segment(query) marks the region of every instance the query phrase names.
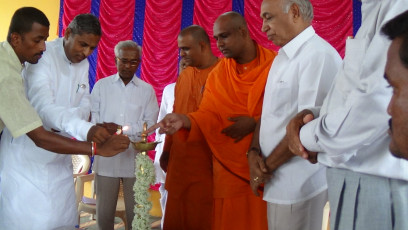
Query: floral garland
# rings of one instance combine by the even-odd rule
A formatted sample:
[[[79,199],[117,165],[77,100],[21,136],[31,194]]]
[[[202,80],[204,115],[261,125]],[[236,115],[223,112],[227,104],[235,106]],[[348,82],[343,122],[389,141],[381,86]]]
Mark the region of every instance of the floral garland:
[[[137,230],[149,230],[151,229],[149,212],[152,207],[152,203],[148,200],[150,195],[148,191],[151,184],[154,184],[155,180],[155,172],[154,168],[153,163],[146,153],[147,152],[142,152],[139,154],[137,154],[135,161],[135,171],[136,181],[134,185],[133,189],[135,193],[135,200],[136,204],[134,210],[135,216],[132,223],[132,229]]]

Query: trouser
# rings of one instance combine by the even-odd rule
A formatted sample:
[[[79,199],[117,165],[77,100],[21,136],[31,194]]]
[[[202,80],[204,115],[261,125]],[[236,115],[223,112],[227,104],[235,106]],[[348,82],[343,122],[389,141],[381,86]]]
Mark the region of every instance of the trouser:
[[[120,180],[122,180],[123,185],[124,203],[125,201],[126,219],[128,229],[131,229],[132,223],[134,216],[134,209],[135,203],[133,187],[136,180],[136,177],[130,178],[124,178],[108,177],[104,176],[96,175],[95,181],[96,195],[96,204],[97,224],[99,230],[110,230],[114,229],[114,221],[117,202],[119,191],[120,184]]]
[[[165,214],[165,210],[167,199],[167,190],[165,188],[165,184],[163,183],[162,182],[160,188],[159,186],[159,191],[161,195],[160,202],[162,212],[161,229],[163,229],[164,218]]]
[[[330,206],[330,230],[408,230],[408,181],[399,180],[359,173],[344,169],[328,168],[327,173],[328,186]]]
[[[313,197],[307,200],[292,204],[276,204],[268,202],[267,206],[268,216],[268,230],[320,230],[322,225],[323,209],[328,199],[327,190],[324,191]]]

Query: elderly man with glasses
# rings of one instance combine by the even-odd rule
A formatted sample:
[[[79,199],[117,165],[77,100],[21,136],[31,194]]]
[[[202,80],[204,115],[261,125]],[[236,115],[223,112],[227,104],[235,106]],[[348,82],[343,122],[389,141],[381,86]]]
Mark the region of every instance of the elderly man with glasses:
[[[92,122],[98,124],[107,128],[110,133],[116,132],[118,126],[122,126],[124,134],[129,136],[131,140],[137,141],[143,128],[143,123],[147,122],[148,126],[152,125],[156,122],[159,110],[154,90],[152,86],[138,78],[135,73],[140,63],[141,49],[136,42],[128,40],[119,42],[114,48],[115,56],[115,61],[118,72],[113,75],[99,80],[95,85],[91,94],[92,107],[91,105]],[[130,230],[134,214],[133,210],[135,205],[133,186],[135,182],[135,150],[130,147],[125,151],[120,153],[113,158],[109,158],[100,156],[95,156],[95,163],[92,169],[96,172],[97,214],[97,221],[99,229],[114,229],[114,215],[116,208],[120,182],[122,179],[125,204],[127,225]]]

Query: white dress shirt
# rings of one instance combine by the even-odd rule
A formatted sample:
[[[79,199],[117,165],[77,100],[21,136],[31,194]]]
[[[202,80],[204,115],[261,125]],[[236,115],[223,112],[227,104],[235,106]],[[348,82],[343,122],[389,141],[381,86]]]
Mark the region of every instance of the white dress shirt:
[[[165,116],[167,114],[173,112],[174,96],[175,83],[171,83],[165,87],[163,91],[161,104],[157,122],[161,121]],[[161,142],[155,146],[157,147],[155,149],[156,153],[154,161],[155,170],[156,174],[156,183],[165,183],[165,176],[166,176],[165,172],[161,169],[160,162],[160,158],[162,154],[164,145],[165,138],[166,134],[160,134],[157,128],[156,132],[155,141]]]
[[[329,44],[316,34],[313,28],[310,26],[303,31],[284,46],[280,50],[271,67],[266,86],[261,119],[260,136],[260,142],[262,153],[267,157],[282,139],[286,132],[285,128],[290,119],[300,111],[306,108],[321,105],[330,87],[335,74],[339,68],[341,63],[341,58],[335,49]],[[272,178],[265,186],[264,200],[272,203],[291,204],[303,201],[309,199],[325,190],[327,187],[324,166],[317,164],[313,165],[299,157],[294,157],[288,162],[277,169]]]
[[[90,98],[88,78],[89,64],[87,58],[79,63],[71,63],[66,56],[63,47],[63,38],[59,38],[51,42],[47,43],[47,49],[44,56],[41,59],[41,65],[29,65],[24,73],[25,78],[27,85],[27,95],[31,103],[39,114],[43,121],[44,127],[61,131],[61,134],[74,137],[79,140],[86,140],[87,134],[93,124],[88,122],[90,113]]]
[[[72,228],[77,224],[77,211],[72,173],[73,173],[71,155],[57,154],[37,147],[31,139],[26,135],[13,139],[9,131],[5,128],[0,145],[1,161],[8,162],[1,167],[2,179],[1,184],[3,188],[0,207],[0,229],[53,229],[65,226]],[[86,59],[79,63],[71,63],[66,57],[63,46],[63,37],[46,43],[47,50],[36,65],[28,64],[23,72],[25,80],[27,97],[42,119],[45,128],[49,130],[52,128],[59,131],[62,135],[74,137],[81,140],[86,139],[87,132],[93,124],[88,122],[90,111],[90,99],[88,81],[88,70],[89,65]],[[17,213],[25,217],[23,222],[20,217]]]
[[[155,92],[152,86],[135,76],[126,86],[117,73],[111,76],[101,79],[96,83],[91,94],[92,105],[91,110],[93,123],[112,122],[129,128],[124,133],[133,141],[139,141],[144,122],[147,122],[148,127],[152,126],[157,120],[158,110],[159,110],[156,97]],[[135,177],[135,151],[131,144],[127,150],[112,157],[95,156],[95,163],[92,168],[98,175],[112,177]]]
[[[301,130],[300,135],[302,144],[309,150],[319,152],[318,161],[323,164],[332,167],[347,169],[357,172],[398,179],[408,180],[408,161],[394,158],[389,151],[389,144],[390,138],[387,134],[389,116],[386,111],[392,92],[384,78],[384,70],[387,56],[387,52],[390,42],[380,31],[382,26],[388,21],[397,15],[408,9],[408,0],[362,0],[362,18],[364,22],[354,39],[348,39],[346,43],[346,54],[342,68],[337,74],[335,82],[326,98],[320,111],[320,117],[305,125]]]

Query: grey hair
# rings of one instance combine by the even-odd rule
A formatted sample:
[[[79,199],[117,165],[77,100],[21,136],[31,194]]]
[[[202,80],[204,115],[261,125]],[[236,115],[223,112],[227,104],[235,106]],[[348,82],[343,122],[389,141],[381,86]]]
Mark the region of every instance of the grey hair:
[[[282,5],[284,13],[288,13],[290,8],[292,4],[296,4],[299,7],[300,13],[304,20],[308,21],[308,22],[312,21],[313,17],[314,17],[313,12],[313,7],[310,1],[308,0],[282,0]]]
[[[123,48],[135,48],[137,49],[139,53],[139,57],[141,58],[142,54],[142,50],[140,46],[135,42],[131,40],[125,40],[127,41],[122,41],[118,42],[116,46],[114,48],[114,53],[117,58],[119,55],[119,51]]]

